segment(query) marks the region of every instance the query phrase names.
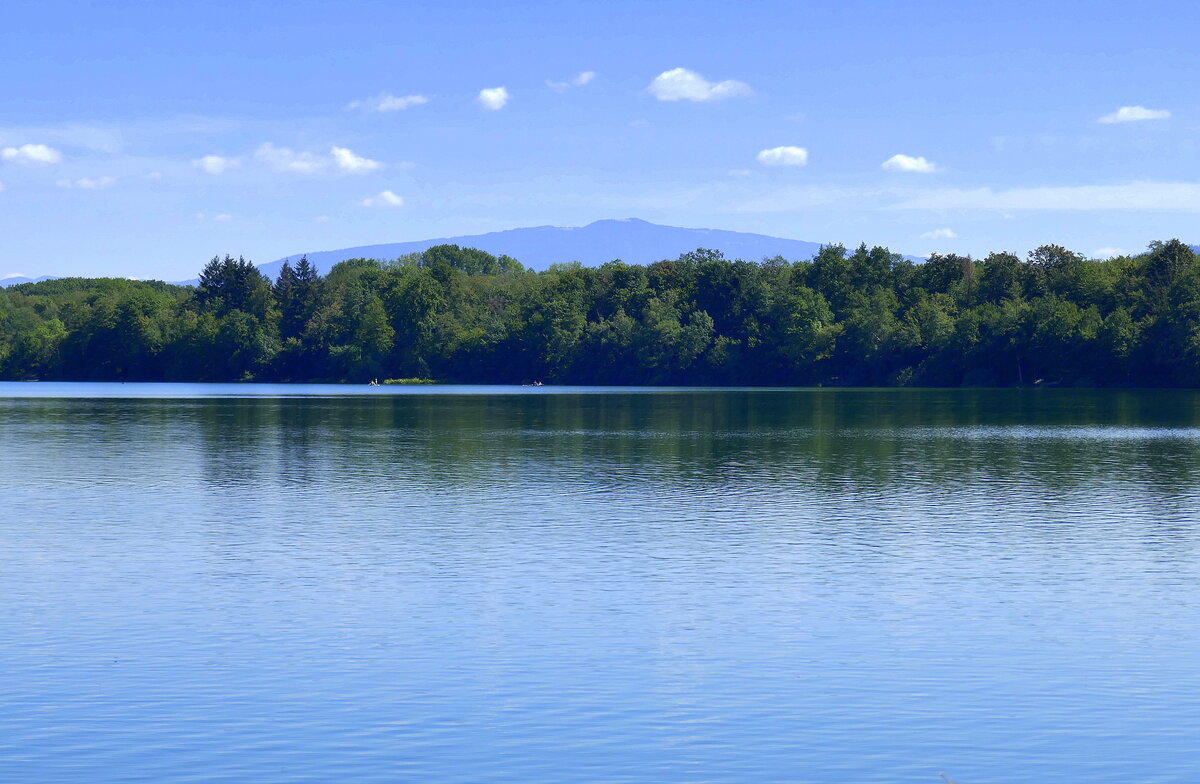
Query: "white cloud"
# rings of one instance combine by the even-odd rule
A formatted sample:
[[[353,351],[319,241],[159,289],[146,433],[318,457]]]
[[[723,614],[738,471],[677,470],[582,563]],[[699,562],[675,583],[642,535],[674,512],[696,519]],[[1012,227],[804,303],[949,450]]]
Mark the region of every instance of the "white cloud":
[[[25,144],[18,147],[6,147],[0,150],[0,159],[25,164],[53,164],[61,162],[63,158],[61,152],[48,146],[40,144]]]
[[[1098,259],[1111,259],[1119,256],[1130,255],[1128,251],[1124,249],[1112,247],[1103,247],[1093,251],[1092,257]]]
[[[793,146],[781,146],[775,148],[765,149],[759,152],[756,157],[757,161],[761,164],[769,166],[803,166],[807,164],[808,158],[808,151],[804,148]]]
[[[353,173],[363,173],[376,170],[383,166],[380,162],[359,156],[346,148],[334,146],[331,150],[331,154],[338,168],[344,172]]]
[[[885,161],[880,167],[888,171],[922,173],[932,173],[938,171],[938,167],[932,162],[923,157],[915,157],[902,154],[897,154]]]
[[[219,222],[227,222],[231,220],[233,216],[227,213],[220,213],[213,216],[212,220]]]
[[[217,155],[207,155],[192,161],[193,166],[202,170],[209,174],[217,175],[240,165],[239,159],[226,157]]]
[[[109,187],[116,183],[116,178],[109,176],[103,176],[96,178],[82,178],[75,180],[59,180],[56,184],[60,187],[70,189],[95,190],[102,189]]]
[[[1155,182],[1145,181],[1116,185],[1098,185],[1020,188],[996,191],[989,188],[967,189],[936,189],[916,192],[900,203],[893,205],[893,209],[1021,211],[1044,210],[1153,210],[1187,212],[1200,212],[1200,183],[1184,182]]]
[[[368,111],[373,111],[382,113],[400,111],[416,106],[427,104],[429,100],[427,96],[416,94],[401,96],[393,96],[387,92],[370,98],[354,101],[347,105],[346,110],[362,109]]]
[[[730,80],[713,83],[708,81],[699,74],[684,68],[677,68],[660,73],[646,89],[660,101],[679,101],[684,100],[698,102],[716,100],[747,95],[752,91],[747,84],[738,81]]]
[[[510,98],[510,95],[505,86],[501,86],[493,88],[487,88],[480,90],[477,98],[477,102],[486,109],[493,111],[500,110],[506,105]]]
[[[1113,112],[1099,118],[1098,123],[1109,124],[1166,119],[1171,118],[1171,112],[1167,110],[1154,110],[1139,106],[1124,106]]]
[[[924,233],[919,236],[924,239],[930,239],[934,240],[945,239],[953,239],[957,237],[957,235],[951,228],[940,228]]]
[[[363,206],[370,207],[380,206],[399,207],[404,205],[404,199],[390,190],[385,190],[373,197],[368,197],[361,202]]]

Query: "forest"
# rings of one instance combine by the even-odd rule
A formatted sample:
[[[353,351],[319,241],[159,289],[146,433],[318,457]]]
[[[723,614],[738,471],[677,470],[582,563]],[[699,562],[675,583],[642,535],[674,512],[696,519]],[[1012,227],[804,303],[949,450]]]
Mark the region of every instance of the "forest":
[[[1024,258],[1001,252],[979,259],[949,254],[914,263],[881,247],[826,245],[812,260],[733,260],[703,249],[644,266],[613,261],[594,268],[567,263],[534,273],[512,258],[447,244],[394,260],[357,259],[339,263],[323,275],[304,259],[271,281],[244,258],[215,258],[203,268],[197,287],[109,278],[63,278],[0,289],[0,380],[368,382],[373,379],[428,379],[456,383],[769,386],[1089,386],[1192,387],[1200,385],[1200,269],[1192,249],[1179,240],[1153,243],[1144,254],[1097,261],[1053,244],[1039,247]]]

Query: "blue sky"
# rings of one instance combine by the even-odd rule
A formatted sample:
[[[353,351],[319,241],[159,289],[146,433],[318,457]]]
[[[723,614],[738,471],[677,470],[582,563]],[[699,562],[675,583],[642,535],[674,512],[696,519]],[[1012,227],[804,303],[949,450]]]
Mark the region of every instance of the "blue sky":
[[[1200,239],[1200,118],[1194,5],[1182,2],[1010,2],[986,6],[961,2],[455,2],[49,2],[7,5],[0,42],[0,274],[102,274],[179,279],[191,277],[211,256],[228,252],[264,262],[297,252],[548,224],[581,225],[600,218],[633,217],[674,225],[751,231],[812,241],[883,244],[903,253],[1019,251],[1053,241],[1091,255],[1138,250],[1156,238]]]

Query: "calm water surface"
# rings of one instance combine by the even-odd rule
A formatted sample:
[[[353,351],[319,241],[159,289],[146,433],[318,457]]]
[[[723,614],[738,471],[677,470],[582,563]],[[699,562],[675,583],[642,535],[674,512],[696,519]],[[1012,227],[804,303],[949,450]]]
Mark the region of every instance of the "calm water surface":
[[[0,384],[0,782],[38,782],[939,782],[940,770],[964,784],[1033,782],[1197,782],[1200,768],[1200,394],[1189,392],[1064,391],[643,390]]]

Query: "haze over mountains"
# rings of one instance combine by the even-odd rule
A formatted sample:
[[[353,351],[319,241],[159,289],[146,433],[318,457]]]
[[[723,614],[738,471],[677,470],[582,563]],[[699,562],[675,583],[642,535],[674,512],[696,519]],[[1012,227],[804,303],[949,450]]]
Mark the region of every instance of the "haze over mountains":
[[[660,225],[634,218],[600,220],[581,227],[538,226],[479,234],[294,253],[284,258],[257,265],[271,280],[277,277],[285,260],[295,264],[305,254],[321,273],[327,273],[336,263],[355,258],[393,259],[406,254],[418,253],[438,244],[453,244],[481,249],[496,255],[509,255],[535,270],[544,270],[553,264],[577,261],[592,267],[618,258],[628,263],[645,264],[673,258],[698,248],[719,250],[727,257],[754,261],[781,256],[791,261],[809,259],[817,253],[823,243],[782,238],[759,234],[721,230],[684,228]],[[0,287],[51,279],[55,276],[15,277],[0,279]],[[195,285],[197,279],[178,282],[182,285]],[[904,256],[910,260],[921,261],[922,257]]]
[[[284,260],[290,260],[294,264],[304,255],[325,274],[337,263],[354,258],[393,259],[406,254],[420,252],[438,244],[456,244],[514,257],[528,267],[543,270],[556,263],[577,261],[590,266],[618,259],[631,263],[643,264],[673,258],[698,248],[719,250],[727,257],[758,261],[765,257],[783,256],[789,260],[809,259],[820,249],[821,243],[787,239],[758,234],[720,230],[681,228],[654,224],[638,219],[598,220],[583,227],[544,226],[514,229],[481,234],[293,253],[284,258],[257,265],[261,271],[273,279],[277,277]],[[31,282],[27,276],[0,280],[0,286]],[[194,285],[196,279],[180,282]],[[206,261],[197,259],[198,268]]]
[[[46,275],[35,278],[26,277],[26,276],[15,275],[7,277],[0,278],[0,287],[7,287],[26,283],[39,282],[39,281],[56,279],[57,276]]]

